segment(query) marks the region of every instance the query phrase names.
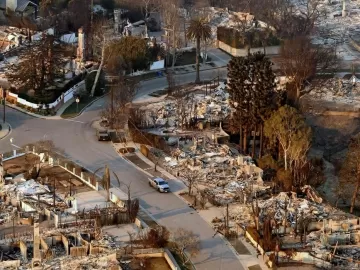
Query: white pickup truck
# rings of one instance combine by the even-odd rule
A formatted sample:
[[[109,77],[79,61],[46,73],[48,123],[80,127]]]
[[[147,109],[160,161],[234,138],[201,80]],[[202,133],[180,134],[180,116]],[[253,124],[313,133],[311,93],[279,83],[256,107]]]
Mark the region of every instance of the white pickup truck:
[[[159,192],[166,193],[170,192],[170,189],[168,183],[163,179],[159,177],[155,177],[151,178],[147,178],[149,179],[149,185],[153,187],[154,188],[156,188]]]

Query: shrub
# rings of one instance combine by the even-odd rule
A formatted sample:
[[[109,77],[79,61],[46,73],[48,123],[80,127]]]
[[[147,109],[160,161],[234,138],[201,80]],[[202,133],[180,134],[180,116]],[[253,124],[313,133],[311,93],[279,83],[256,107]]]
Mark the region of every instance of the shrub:
[[[251,45],[248,41],[244,35],[235,29],[233,28],[221,27],[217,27],[217,39],[222,42],[232,47],[232,48],[243,49],[249,45],[253,48],[263,47],[263,37],[264,33],[260,30],[251,30],[252,38]],[[270,33],[268,37],[266,37],[265,44],[267,46],[275,46],[280,45],[280,40],[273,34],[275,33]]]
[[[166,246],[169,240],[170,234],[166,227],[162,226],[158,226],[150,229],[147,233],[141,240],[144,246],[149,247],[158,248],[162,248]]]
[[[266,155],[261,158],[257,160],[256,161],[257,165],[262,169],[263,169],[263,180],[267,181],[271,181],[276,175],[277,171],[279,170],[279,166],[278,164],[271,155]]]

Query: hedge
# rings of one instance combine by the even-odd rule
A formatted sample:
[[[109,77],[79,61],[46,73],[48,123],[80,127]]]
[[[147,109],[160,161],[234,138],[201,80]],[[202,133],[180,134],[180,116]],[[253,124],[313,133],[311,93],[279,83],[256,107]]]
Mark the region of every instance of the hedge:
[[[31,96],[26,93],[22,92],[18,93],[18,97],[24,99],[29,102],[31,102],[35,104],[49,104],[54,102],[60,97],[62,93],[64,93],[71,88],[84,79],[84,74],[81,74],[74,76],[73,79],[66,83],[63,87],[57,88],[53,90],[50,90],[51,92],[49,96],[44,98],[45,97],[39,97],[35,94],[34,96]]]
[[[242,49],[246,48],[249,44],[248,39],[242,34],[237,30],[233,28],[221,27],[217,27],[217,39],[222,42],[234,48],[238,49]],[[252,35],[251,47],[256,48],[263,47],[263,43],[262,36],[264,32],[260,30],[254,30],[247,34]],[[267,46],[276,46],[280,45],[280,40],[271,32],[266,39],[265,44]]]

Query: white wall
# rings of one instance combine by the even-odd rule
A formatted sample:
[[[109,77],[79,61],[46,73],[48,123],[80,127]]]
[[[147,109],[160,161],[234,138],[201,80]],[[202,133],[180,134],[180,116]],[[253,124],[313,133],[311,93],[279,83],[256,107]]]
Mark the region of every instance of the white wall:
[[[85,86],[85,81],[82,81],[80,82],[65,92],[64,95],[59,97],[55,102],[48,104],[50,109],[51,108],[56,107],[61,101],[62,103],[62,99],[64,99],[64,103],[73,98],[73,95],[74,91],[79,89],[80,88],[84,88]],[[37,109],[39,106],[40,105],[29,102],[24,99],[18,97],[18,95],[13,93],[9,92],[9,96],[16,98],[17,102],[26,106],[31,107]]]
[[[246,49],[241,49],[233,48],[225,43],[218,40],[218,48],[219,48],[232,55],[233,56],[246,56],[248,52],[249,51],[245,48]],[[265,47],[265,51],[267,55],[278,55],[280,51],[280,46],[267,46],[269,47]],[[264,48],[262,47],[263,48],[251,48],[250,51],[251,53],[260,52],[264,52]]]

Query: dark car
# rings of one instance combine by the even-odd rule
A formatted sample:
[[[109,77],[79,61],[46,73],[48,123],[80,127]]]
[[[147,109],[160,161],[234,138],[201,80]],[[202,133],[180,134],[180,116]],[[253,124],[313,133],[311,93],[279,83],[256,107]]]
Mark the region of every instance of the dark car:
[[[97,130],[97,135],[98,141],[110,141],[111,139],[109,134],[108,131],[104,130]]]

